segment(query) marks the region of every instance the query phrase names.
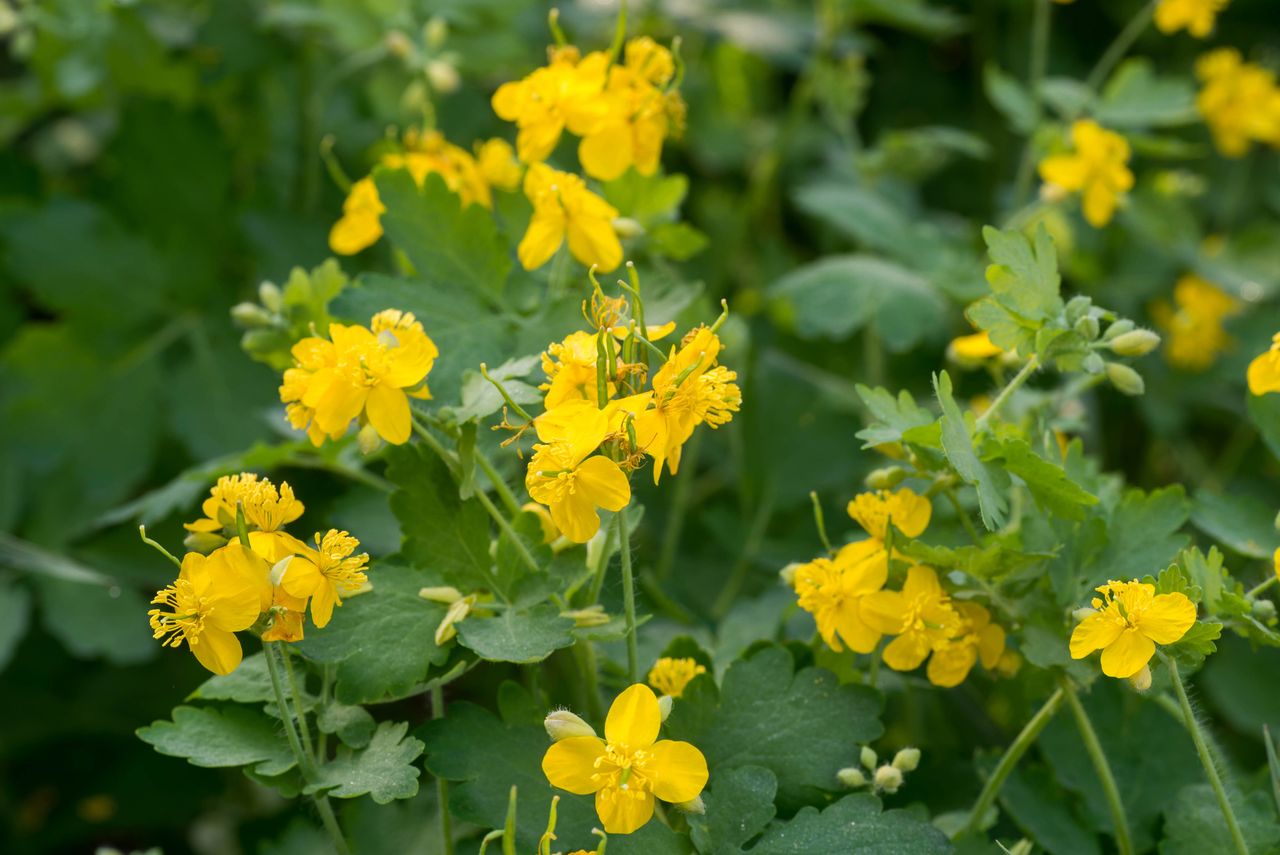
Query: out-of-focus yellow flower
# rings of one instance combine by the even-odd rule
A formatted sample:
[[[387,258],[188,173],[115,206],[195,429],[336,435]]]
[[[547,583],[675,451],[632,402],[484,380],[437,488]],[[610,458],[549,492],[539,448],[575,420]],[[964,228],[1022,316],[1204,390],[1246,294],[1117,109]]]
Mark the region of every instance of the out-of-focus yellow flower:
[[[518,128],[516,148],[521,161],[532,164],[542,162],[551,154],[565,129],[581,136],[598,123],[606,108],[601,99],[609,66],[609,55],[604,52],[593,52],[583,58],[576,48],[567,46],[550,49],[548,66],[537,69],[521,80],[505,83],[494,94],[491,102],[495,113],[504,120],[514,122]]]
[[[947,357],[955,362],[965,364],[974,364],[1003,354],[1003,349],[993,343],[988,332],[984,331],[959,337],[952,340],[948,346]]]
[[[1249,365],[1247,373],[1247,378],[1250,391],[1253,395],[1257,396],[1280,391],[1280,331],[1273,336],[1273,341],[1269,350],[1256,357]]]
[[[596,736],[575,736],[557,740],[544,755],[541,767],[552,786],[580,795],[594,795],[596,811],[607,834],[630,834],[646,824],[653,816],[655,799],[677,804],[691,801],[700,795],[709,777],[705,756],[691,743],[658,739],[662,718],[658,699],[647,685],[633,684],[615,699],[606,719],[604,740]]]
[[[284,568],[278,584],[291,596],[305,600],[309,598],[313,622],[320,629],[330,621],[334,607],[342,605],[342,598],[358,591],[368,582],[365,570],[369,560],[367,553],[353,554],[359,544],[358,540],[345,531],[330,530],[322,536],[318,532],[315,536],[316,548],[306,548],[302,554],[294,557]]]
[[[1074,152],[1046,157],[1039,165],[1040,176],[1050,187],[1065,192],[1082,194],[1084,218],[1095,228],[1101,228],[1111,220],[1122,196],[1133,186],[1134,178],[1127,165],[1130,155],[1130,146],[1123,136],[1105,129],[1092,120],[1078,120],[1072,125],[1071,136]]]
[[[343,216],[332,226],[329,237],[329,244],[332,251],[340,255],[354,255],[378,241],[383,233],[380,218],[386,208],[381,202],[372,177],[367,176],[353,183],[343,204]]]
[[[586,543],[599,529],[598,507],[617,512],[629,503],[631,496],[629,482],[617,463],[602,454],[594,454],[608,433],[608,418],[602,411],[583,408],[578,419],[562,438],[536,445],[526,473],[526,487],[533,500],[548,507],[552,520],[563,535],[573,542]]]
[[[960,628],[955,636],[935,643],[926,672],[929,681],[934,685],[947,688],[956,686],[963,682],[978,660],[987,670],[996,670],[1005,652],[1006,637],[1003,628],[991,622],[991,616],[987,609],[978,604],[969,602],[956,602],[953,607],[960,617]]]
[[[688,657],[676,658],[664,657],[658,659],[650,671],[647,678],[649,684],[660,693],[675,698],[680,697],[688,683],[695,677],[706,672],[706,668],[694,659]]]
[[[842,642],[856,653],[868,653],[874,650],[881,637],[881,632],[871,626],[865,617],[864,604],[869,597],[882,589],[887,579],[888,564],[883,545],[873,540],[865,540],[845,545],[833,559],[819,558],[795,568],[792,584],[798,596],[798,605],[813,615],[820,634],[831,649],[838,652],[843,649]]]
[[[536,269],[547,262],[567,239],[570,251],[577,260],[587,266],[595,265],[603,273],[614,269],[622,262],[623,250],[612,221],[618,217],[618,211],[599,196],[588,190],[581,177],[553,169],[539,162],[529,167],[524,180],[524,191],[533,206],[533,213],[526,232],[517,248],[518,257],[526,270]]]
[[[1098,650],[1102,650],[1101,665],[1104,674],[1117,678],[1129,678],[1141,671],[1154,655],[1156,644],[1167,645],[1177,642],[1196,623],[1196,605],[1182,593],[1155,594],[1155,586],[1137,581],[1123,582],[1113,580],[1095,589],[1104,596],[1091,600],[1095,611],[1077,625],[1070,639],[1070,653],[1073,659],[1081,659]]]
[[[863,601],[863,615],[869,626],[878,632],[898,636],[883,650],[883,661],[895,670],[910,671],[920,666],[935,648],[940,647],[959,634],[964,625],[961,616],[952,606],[933,569],[922,565],[910,567],[902,591],[884,590],[870,595]],[[942,673],[947,676],[952,669],[944,666]]]
[[[1150,309],[1153,320],[1167,335],[1165,350],[1166,359],[1177,368],[1195,372],[1207,370],[1234,342],[1223,326],[1223,320],[1239,311],[1240,305],[1238,301],[1212,283],[1193,274],[1187,274],[1179,279],[1175,286],[1172,303],[1162,300],[1152,304]]]
[[[1196,99],[1197,108],[1209,127],[1216,146],[1223,156],[1237,158],[1245,155],[1253,142],[1280,146],[1280,93],[1274,73],[1257,65],[1243,61],[1239,52],[1233,48],[1219,48],[1200,57],[1195,70],[1203,85]]]
[[[1227,6],[1228,0],[1160,0],[1155,10],[1154,19],[1157,29],[1166,34],[1171,34],[1185,28],[1193,37],[1204,39],[1212,32],[1217,14]]]
[[[370,327],[330,324],[329,339],[308,336],[291,349],[297,366],[285,371],[280,393],[289,422],[297,429],[304,429],[315,446],[321,445],[326,436],[335,440],[344,434],[354,419],[368,424],[388,443],[403,444],[411,434],[411,414],[408,397],[430,398],[425,382],[439,351],[412,314],[389,308],[372,317]]]
[[[927,527],[931,518],[932,505],[928,499],[905,487],[891,493],[884,490],[859,494],[847,504],[847,512],[871,537],[883,545],[887,535],[889,522],[904,535],[911,538],[919,537]]]
[[[520,185],[521,175],[521,167],[510,144],[500,138],[494,138],[486,141],[478,146],[476,158],[481,175],[489,186],[509,191],[514,190]]]

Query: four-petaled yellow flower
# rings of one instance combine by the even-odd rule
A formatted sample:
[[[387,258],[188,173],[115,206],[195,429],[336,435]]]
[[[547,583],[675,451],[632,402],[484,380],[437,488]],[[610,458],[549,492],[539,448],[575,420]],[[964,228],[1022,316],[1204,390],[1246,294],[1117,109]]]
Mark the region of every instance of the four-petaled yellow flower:
[[[149,610],[148,615],[154,637],[167,646],[178,647],[185,641],[202,666],[216,674],[225,675],[234,670],[242,660],[242,648],[235,633],[254,626],[262,610],[262,590],[269,587],[263,563],[261,578],[255,578],[250,570],[255,566],[239,543],[233,542],[206,556],[193,552],[184,555],[177,581],[156,593],[151,603],[164,607]]]
[[[595,808],[607,834],[630,834],[646,824],[654,813],[655,799],[677,804],[693,800],[701,793],[709,777],[705,756],[694,746],[683,741],[658,740],[662,717],[656,695],[644,684],[634,684],[621,693],[612,704],[606,720],[604,740],[596,736],[574,736],[555,742],[545,753],[541,767],[552,786],[580,795],[595,795]]]
[[[1197,109],[1206,121],[1219,152],[1227,157],[1237,158],[1245,155],[1253,142],[1280,146],[1280,92],[1274,73],[1258,65],[1244,62],[1239,52],[1232,48],[1219,48],[1200,57],[1194,71],[1204,85],[1196,97]]]
[[[539,387],[545,394],[544,406],[549,412],[567,401],[584,400],[598,403],[597,375],[598,345],[598,334],[580,330],[569,334],[563,341],[551,344],[541,356],[541,364],[548,381]]]
[[[1041,177],[1055,192],[1082,193],[1085,220],[1098,229],[1110,221],[1123,195],[1134,186],[1134,177],[1127,165],[1130,155],[1130,145],[1123,136],[1103,128],[1093,120],[1078,120],[1071,127],[1071,137],[1074,150],[1071,154],[1051,155],[1040,162],[1039,171]]]
[[[389,309],[374,315],[369,328],[334,323],[329,326],[329,338],[311,337],[302,339],[291,349],[297,366],[285,371],[280,393],[290,423],[297,429],[305,429],[312,442],[319,447],[326,437],[337,439],[345,433],[353,419],[369,424],[384,440],[393,444],[404,444],[411,432],[411,414],[408,396],[430,398],[425,381],[439,352],[412,313]]]
[[[1229,348],[1233,341],[1223,326],[1223,320],[1239,311],[1240,305],[1238,301],[1212,283],[1193,274],[1187,274],[1179,279],[1175,286],[1172,303],[1162,300],[1153,304],[1150,309],[1154,321],[1166,334],[1165,357],[1173,365],[1184,370],[1197,372],[1206,370],[1215,362],[1218,356]]]
[[[310,598],[312,619],[317,628],[323,628],[330,621],[334,607],[342,605],[342,597],[359,591],[367,582],[365,569],[370,557],[364,553],[353,555],[360,542],[345,531],[330,530],[322,537],[317,533],[315,537],[316,549],[306,547],[304,552],[293,558],[282,568],[283,572],[277,582],[290,596],[304,600]]]
[[[522,80],[505,83],[492,96],[492,106],[497,116],[518,126],[517,149],[520,160],[529,163],[538,163],[550,156],[565,128],[581,136],[600,120],[604,106],[598,97],[604,86],[609,65],[609,55],[603,52],[593,52],[583,58],[576,48],[566,46],[549,50],[549,65],[535,70]]]
[[[961,618],[958,635],[935,643],[926,671],[927,677],[932,684],[947,688],[959,686],[979,660],[988,671],[996,670],[1004,657],[1006,636],[1003,628],[991,622],[989,610],[978,604],[969,602],[957,602],[952,605]]]
[[[287,482],[282,482],[278,490],[272,482],[253,473],[245,473],[220,477],[201,506],[205,518],[184,524],[184,528],[193,534],[205,536],[218,545],[237,536],[237,506],[242,507],[247,530],[253,535],[270,540],[278,539],[287,547],[298,542],[283,531],[283,527],[300,517],[304,510],[303,503],[297,500],[291,487]]]
[[[1193,37],[1204,39],[1212,32],[1217,14],[1227,6],[1228,0],[1160,0],[1155,10],[1154,19],[1157,29],[1166,34],[1171,34],[1185,28]]]
[[[819,558],[795,568],[793,586],[798,596],[798,605],[812,614],[823,639],[831,649],[838,652],[842,650],[841,641],[856,653],[868,653],[875,649],[882,635],[869,624],[864,613],[866,599],[882,589],[887,579],[888,569],[887,554],[879,541],[868,539],[843,546],[833,559]]]
[[[533,206],[533,213],[526,231],[517,248],[518,259],[526,270],[536,269],[549,261],[567,239],[569,250],[576,259],[589,267],[593,265],[603,272],[614,270],[622,261],[623,249],[612,222],[618,217],[618,210],[587,188],[582,178],[573,174],[556,170],[542,163],[535,163],[529,167],[524,179],[524,191]]]
[[[647,676],[648,683],[655,689],[665,695],[675,698],[680,697],[688,683],[695,677],[706,672],[706,668],[694,659],[688,657],[676,658],[664,657],[657,660]]]
[[[961,616],[952,606],[933,569],[922,565],[909,567],[907,578],[902,591],[885,590],[870,594],[862,603],[863,618],[874,631],[898,636],[884,648],[883,661],[895,670],[910,671],[920,666],[934,649],[942,646],[958,635],[963,628]],[[939,670],[945,676],[953,667],[948,664]]]
[[[1251,394],[1258,396],[1270,393],[1280,392],[1280,331],[1274,335],[1271,347],[1251,361],[1247,371],[1247,380]]]
[[[1117,678],[1132,677],[1143,669],[1154,655],[1156,644],[1167,645],[1177,642],[1196,623],[1196,605],[1184,594],[1176,592],[1156,595],[1154,585],[1137,581],[1111,581],[1095,589],[1103,596],[1092,600],[1095,613],[1085,617],[1073,632],[1070,641],[1071,658],[1080,659],[1102,649],[1101,664],[1103,674]]]
[[[526,487],[533,500],[547,507],[555,525],[564,536],[573,542],[585,543],[597,532],[600,523],[597,507],[617,512],[629,504],[631,493],[628,479],[616,462],[602,454],[594,454],[609,433],[609,417],[602,411],[587,406],[561,437],[535,446],[526,474]]]
[[[906,537],[913,538],[920,536],[927,527],[931,518],[932,507],[928,498],[919,495],[910,489],[904,487],[892,493],[884,490],[859,494],[847,504],[847,512],[871,537],[882,545],[887,537],[889,522]]]

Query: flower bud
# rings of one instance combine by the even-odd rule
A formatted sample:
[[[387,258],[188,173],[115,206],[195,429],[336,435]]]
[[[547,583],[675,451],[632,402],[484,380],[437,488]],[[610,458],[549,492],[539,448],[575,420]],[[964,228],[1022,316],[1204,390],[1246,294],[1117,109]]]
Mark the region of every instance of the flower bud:
[[[705,814],[705,805],[700,794],[689,801],[677,803],[674,806],[683,812],[697,815],[701,815]]]
[[[890,466],[873,470],[865,477],[864,482],[869,489],[880,490],[885,490],[894,488],[906,478],[908,473],[902,466]]]
[[[794,562],[787,565],[779,571],[779,577],[783,583],[790,587],[794,587],[796,573],[800,565]]]
[[[576,628],[585,628],[599,626],[609,623],[612,618],[604,611],[603,606],[597,604],[586,608],[562,612],[560,616],[572,619]]]
[[[441,59],[433,59],[426,64],[426,74],[433,90],[442,94],[448,94],[454,92],[459,88],[461,81],[460,75],[454,65]]]
[[[846,787],[853,789],[862,787],[867,784],[867,780],[862,770],[855,767],[847,767],[839,770],[837,774],[838,781]]]
[[[1161,337],[1153,331],[1142,329],[1136,329],[1120,335],[1111,340],[1110,345],[1111,350],[1119,356],[1132,357],[1138,357],[1146,355],[1158,347],[1161,341]]]
[[[1135,325],[1133,321],[1125,319],[1121,319],[1109,325],[1103,337],[1103,341],[1110,341],[1135,329]]]
[[[1140,374],[1130,367],[1121,363],[1112,362],[1106,365],[1106,374],[1108,379],[1117,390],[1126,395],[1133,396],[1143,395],[1145,388],[1145,384]]]
[[[1096,613],[1096,609],[1089,607],[1081,607],[1076,609],[1072,613],[1072,617],[1074,622],[1078,623],[1090,616]]]
[[[1146,692],[1152,686],[1152,675],[1149,666],[1144,666],[1140,671],[1128,678],[1131,685],[1137,692]]]
[[[1093,341],[1097,339],[1100,333],[1100,326],[1096,317],[1090,315],[1086,315],[1074,323],[1074,330],[1089,341]]]
[[[1086,317],[1092,307],[1092,299],[1085,295],[1077,295],[1069,300],[1065,306],[1065,315],[1068,322],[1074,324]]]
[[[242,302],[233,306],[230,311],[231,316],[234,322],[242,327],[253,328],[268,326],[274,322],[270,313],[260,305],[250,302]]]
[[[671,713],[673,706],[673,700],[672,696],[664,694],[658,698],[659,708],[662,722],[665,722]]]
[[[189,551],[208,554],[227,544],[227,539],[221,535],[213,532],[189,532],[184,539],[184,547]]]
[[[874,771],[873,788],[880,792],[895,793],[901,787],[904,781],[903,773],[892,765],[882,765]]]
[[[418,595],[419,597],[427,600],[444,604],[450,605],[463,597],[459,590],[451,586],[438,586],[436,587],[424,587],[419,590]]]
[[[437,646],[442,646],[457,635],[456,624],[468,616],[474,601],[474,596],[460,598],[452,603],[437,628],[434,639]]]
[[[357,435],[357,444],[361,453],[366,456],[372,454],[378,450],[382,443],[382,439],[371,424],[366,424],[359,431]]]
[[[1034,851],[1034,846],[1030,840],[1023,838],[1016,842],[1012,847],[1007,850],[1010,855],[1031,855]]]
[[[592,727],[579,716],[566,709],[555,710],[548,714],[544,720],[544,728],[551,739],[557,742],[566,738],[579,737],[593,737],[597,735]]]
[[[402,59],[410,55],[413,51],[413,47],[412,43],[406,34],[398,30],[391,30],[384,35],[384,42],[387,52],[392,56]]]
[[[283,294],[280,288],[272,282],[265,281],[260,284],[258,291],[260,303],[269,311],[278,313],[282,310],[284,305]]]
[[[627,239],[637,237],[643,235],[645,231],[644,227],[637,221],[631,218],[623,217],[617,217],[612,222],[614,230],[620,239]]]
[[[424,30],[424,40],[428,47],[434,50],[442,46],[448,37],[448,24],[447,20],[439,16],[432,16],[425,25]]]
[[[878,762],[878,757],[875,751],[868,746],[862,746],[860,756],[860,761],[863,766],[869,770],[874,769]]]
[[[559,529],[551,518],[548,508],[535,502],[528,502],[521,506],[521,511],[531,513],[537,517],[541,526],[544,544],[549,544],[556,540],[560,535]]]
[[[1274,527],[1278,530],[1280,530],[1280,513],[1278,513],[1274,521]],[[1277,567],[1280,567],[1280,550],[1277,550],[1276,561]]]
[[[919,749],[912,747],[908,747],[900,750],[896,753],[892,761],[892,766],[902,772],[907,773],[914,771],[918,766],[921,754]]]
[[[1258,599],[1253,602],[1251,609],[1252,617],[1261,622],[1268,623],[1276,617],[1277,612],[1275,604],[1270,599]]]

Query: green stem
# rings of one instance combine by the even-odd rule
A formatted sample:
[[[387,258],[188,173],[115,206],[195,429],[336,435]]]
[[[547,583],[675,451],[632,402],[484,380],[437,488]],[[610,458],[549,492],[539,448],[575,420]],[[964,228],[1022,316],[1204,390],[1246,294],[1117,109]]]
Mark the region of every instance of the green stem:
[[[625,616],[628,674],[629,683],[636,683],[638,674],[638,648],[634,585],[629,534],[626,522],[626,506],[616,513],[616,521],[620,546],[624,612]]]
[[[326,664],[322,666],[321,711],[327,709],[330,703],[333,678],[333,670],[331,665]],[[321,728],[318,733],[316,754],[318,762],[322,763],[326,762],[328,756],[327,747],[328,734]]]
[[[1224,786],[1210,751],[1204,734],[1191,706],[1175,660],[1163,653],[1161,655],[1169,669],[1171,679],[1184,720],[1228,827],[1237,855],[1249,855],[1249,850],[1245,841]]]
[[[1095,93],[1115,66],[1123,57],[1146,28],[1152,19],[1157,0],[1151,0],[1134,16],[1107,49],[1092,70],[1086,80],[1086,87]]]
[[[476,463],[489,479],[498,497],[511,516],[517,516],[521,511],[521,506],[515,496],[486,455],[477,448],[474,452],[474,458]]]
[[[728,612],[746,580],[747,574],[751,567],[751,562],[758,550],[769,522],[772,517],[774,499],[772,486],[768,486],[762,497],[754,515],[740,554],[737,561],[712,607],[711,612],[714,617],[721,618]]]
[[[981,537],[959,500],[954,487],[946,486],[942,491],[953,507],[954,511],[971,539],[976,544],[981,544]]]
[[[1016,209],[1025,204],[1034,170],[1034,136],[1042,115],[1042,105],[1039,91],[1046,72],[1050,30],[1050,0],[1035,0],[1033,11],[1028,87],[1034,108],[1033,128],[1024,145],[1015,180],[1012,207]]]
[[[673,566],[694,481],[696,477],[696,467],[704,431],[695,431],[685,448],[682,461],[683,467],[680,474],[674,476],[675,486],[669,511],[664,530],[661,550],[654,574],[656,579],[665,581],[669,576]]]
[[[448,805],[448,783],[442,776],[436,776],[439,822],[443,855],[454,855],[455,851],[453,837],[451,817]],[[444,717],[444,703],[442,686],[434,685],[430,691],[432,714],[432,719],[439,719]]]
[[[591,721],[599,723],[604,720],[604,715],[599,692],[598,668],[594,646],[591,641],[579,640],[573,647],[574,657],[582,677],[587,715]]]
[[[975,434],[982,432],[986,427],[992,417],[1001,409],[1013,392],[1024,384],[1039,366],[1038,357],[1033,355],[1018,373],[1013,377],[987,409],[975,422]]]
[[[302,697],[287,647],[283,646],[278,648],[292,698],[302,745],[308,756],[315,756],[309,725],[303,708]]]
[[[1132,855],[1134,850],[1126,814],[1116,782],[1103,749],[1091,722],[1073,687],[1064,675],[1059,681],[1080,733],[1100,781],[1111,813],[1119,855]]]
[[[833,548],[827,533],[824,516],[819,498],[816,491],[810,491],[810,496],[816,528],[821,542],[824,548],[829,555],[834,552]]]
[[[1272,574],[1266,580],[1249,590],[1246,595],[1247,598],[1255,598],[1266,591],[1280,579],[1276,574]]]
[[[1063,702],[1065,693],[1062,688],[1058,688],[1026,725],[1006,750],[976,800],[962,832],[976,832],[982,819],[990,809],[1006,779],[1026,752],[1039,736]]]

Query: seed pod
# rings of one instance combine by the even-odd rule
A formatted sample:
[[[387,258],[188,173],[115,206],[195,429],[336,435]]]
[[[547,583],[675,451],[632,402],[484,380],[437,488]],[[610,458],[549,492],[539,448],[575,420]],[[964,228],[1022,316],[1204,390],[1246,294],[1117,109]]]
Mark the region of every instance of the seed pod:
[[[873,470],[863,479],[866,486],[875,490],[886,490],[894,488],[906,478],[908,473],[902,466],[890,466]]]

